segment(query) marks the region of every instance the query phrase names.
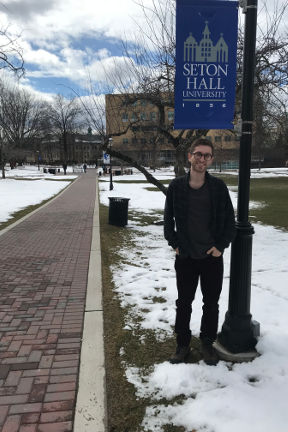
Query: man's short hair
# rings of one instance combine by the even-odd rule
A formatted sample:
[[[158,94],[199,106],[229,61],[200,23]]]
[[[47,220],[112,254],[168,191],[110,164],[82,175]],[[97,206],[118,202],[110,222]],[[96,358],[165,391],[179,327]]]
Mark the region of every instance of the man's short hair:
[[[194,141],[193,142],[189,148],[189,153],[193,153],[196,147],[202,145],[208,146],[210,147],[212,151],[212,156],[214,153],[214,147],[211,141],[206,138],[199,138]]]

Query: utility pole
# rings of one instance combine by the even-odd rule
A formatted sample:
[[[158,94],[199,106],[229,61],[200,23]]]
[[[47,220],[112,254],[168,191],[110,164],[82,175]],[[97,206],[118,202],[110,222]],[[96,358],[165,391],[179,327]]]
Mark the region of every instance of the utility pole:
[[[257,0],[239,0],[245,14],[245,34],[242,79],[242,104],[241,117],[242,123],[240,145],[237,216],[236,227],[236,237],[231,246],[231,258],[229,304],[222,329],[218,336],[216,346],[221,357],[221,346],[230,353],[250,353],[257,355],[255,348],[257,341],[256,337],[260,335],[260,324],[252,320],[250,309],[251,283],[252,253],[252,238],[254,230],[248,219],[249,213],[250,178],[252,134],[253,118],[253,100],[255,65],[255,56],[257,21]]]

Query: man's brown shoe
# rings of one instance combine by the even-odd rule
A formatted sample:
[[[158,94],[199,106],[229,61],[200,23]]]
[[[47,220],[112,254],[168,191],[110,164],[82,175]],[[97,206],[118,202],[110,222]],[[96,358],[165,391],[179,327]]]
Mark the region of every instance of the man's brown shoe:
[[[190,351],[190,347],[188,346],[177,346],[176,353],[169,359],[170,363],[175,364],[181,363],[186,361],[185,360],[188,358]]]
[[[219,358],[217,353],[215,349],[212,344],[212,343],[203,342],[201,343],[202,349],[203,359],[206,364],[211,366],[213,365],[217,365]]]

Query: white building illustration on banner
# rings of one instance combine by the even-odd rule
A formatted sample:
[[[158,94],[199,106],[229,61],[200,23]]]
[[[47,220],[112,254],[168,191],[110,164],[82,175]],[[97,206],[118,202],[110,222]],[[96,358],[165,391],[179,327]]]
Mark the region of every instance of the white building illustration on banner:
[[[184,43],[184,62],[209,62],[228,63],[228,46],[223,37],[223,33],[221,33],[218,41],[214,47],[213,42],[210,38],[210,32],[208,26],[208,21],[205,21],[205,27],[203,33],[203,37],[199,43],[196,40],[191,33]]]

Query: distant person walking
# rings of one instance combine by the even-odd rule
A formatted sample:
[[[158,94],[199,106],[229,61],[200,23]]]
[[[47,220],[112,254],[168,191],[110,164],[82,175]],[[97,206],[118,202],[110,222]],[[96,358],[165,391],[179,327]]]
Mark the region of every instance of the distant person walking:
[[[219,309],[218,302],[222,288],[223,276],[223,252],[229,245],[235,234],[235,220],[233,208],[227,187],[222,180],[209,174],[206,169],[213,163],[214,149],[212,144],[209,140],[200,138],[191,145],[187,156],[191,166],[187,175],[176,178],[169,185],[166,198],[164,218],[164,235],[170,246],[174,249],[176,254],[175,265],[178,296],[176,303],[176,311],[175,332],[177,336],[177,346],[176,353],[170,359],[170,363],[180,363],[186,360],[190,352],[190,342],[191,338],[190,321],[192,310],[192,303],[194,299],[199,279],[203,298],[203,311],[201,323],[200,334],[203,358],[207,365],[216,365],[218,357],[213,345],[217,335]]]
[[[87,169],[87,165],[85,162],[83,166],[84,173],[86,173]]]
[[[66,175],[67,167],[67,163],[63,163],[62,168],[63,166],[64,175]]]

